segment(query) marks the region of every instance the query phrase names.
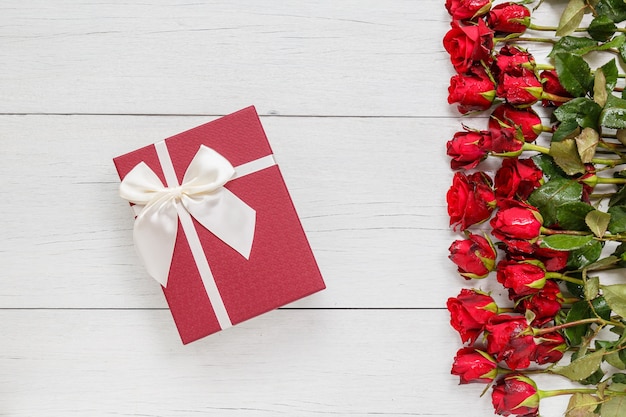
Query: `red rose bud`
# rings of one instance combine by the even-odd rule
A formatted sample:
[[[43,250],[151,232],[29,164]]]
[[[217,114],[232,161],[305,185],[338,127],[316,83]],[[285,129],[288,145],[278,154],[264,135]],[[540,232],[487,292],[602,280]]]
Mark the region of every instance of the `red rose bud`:
[[[530,241],[536,240],[540,235],[543,219],[537,210],[532,206],[512,200],[505,200],[501,202],[501,207],[489,224],[493,227],[492,234],[500,240],[515,239]]]
[[[450,323],[453,328],[458,331],[463,342],[468,342],[473,343],[482,332],[486,323],[497,313],[498,308],[492,297],[485,293],[477,290],[462,289],[458,296],[447,300],[447,308],[450,313],[451,318]]]
[[[567,349],[567,344],[564,337],[560,334],[555,332],[553,333],[545,334],[538,338],[535,338],[536,348],[533,357],[530,359],[540,365],[550,363],[555,363],[562,359],[564,353]]]
[[[492,189],[492,183],[490,177],[484,173],[478,172],[468,175],[458,172],[454,175],[452,185],[448,191],[446,196],[448,207],[448,213],[450,217],[450,225],[453,226],[455,231],[459,225],[462,231],[473,225],[486,221],[490,216],[496,205],[495,195]]]
[[[454,137],[447,143],[447,155],[451,157],[451,168],[456,170],[459,169],[474,169],[480,162],[486,158],[491,147],[491,134],[487,131],[482,131],[478,132],[468,130],[455,133]]]
[[[496,5],[489,13],[487,17],[487,25],[496,32],[503,33],[523,33],[525,32],[530,21],[529,18],[531,14],[530,10],[526,6],[511,2]]]
[[[477,383],[491,383],[497,375],[498,371],[495,359],[483,351],[472,347],[464,347],[457,352],[452,367],[451,374],[456,375],[460,377],[460,384]]]
[[[454,75],[450,80],[450,84],[448,90],[448,104],[458,103],[458,111],[463,114],[473,111],[480,111],[488,109],[492,104],[496,94],[495,86],[484,70],[479,67],[473,67],[470,73]]]
[[[443,40],[444,47],[450,56],[452,64],[458,73],[466,73],[476,63],[484,62],[489,64],[491,60],[491,54],[493,46],[493,31],[487,27],[481,18],[476,25],[461,26],[457,23],[453,21],[451,30],[446,33]]]
[[[489,120],[489,129],[496,129],[502,127],[513,127],[520,130],[526,142],[533,142],[543,130],[541,119],[532,108],[517,108],[507,104],[502,104],[494,109]]]
[[[487,332],[487,352],[499,361],[504,361],[511,370],[526,368],[530,365],[530,358],[533,357],[536,346],[532,335],[532,331],[525,317],[505,314],[500,314],[492,317],[483,329]]]
[[[532,260],[527,260],[519,262],[505,260],[498,263],[497,270],[497,280],[506,288],[512,290],[516,296],[523,296],[536,293],[546,285],[546,273],[545,269],[540,261]]]
[[[543,107],[554,106],[559,107],[563,102],[558,100],[552,100],[545,97],[553,96],[565,98],[572,98],[571,94],[562,86],[559,80],[557,75],[556,70],[547,70],[541,72],[539,77],[543,85],[544,94],[542,102]]]
[[[542,170],[536,166],[532,159],[505,158],[503,161],[494,178],[494,188],[495,194],[498,199],[518,199],[522,201],[527,200],[531,193],[542,184],[543,174]]]
[[[497,88],[497,96],[506,100],[509,104],[520,107],[527,107],[533,105],[542,97],[543,89],[542,85],[533,72],[529,70],[525,70],[521,76],[516,76],[504,74]]]
[[[485,278],[495,267],[496,251],[490,240],[482,236],[469,233],[467,239],[454,241],[449,249],[450,254],[449,257],[458,267],[458,272],[467,279],[474,278]]]
[[[525,314],[527,310],[532,312],[535,317],[531,324],[534,326],[541,326],[553,320],[556,315],[560,310],[564,301],[564,298],[558,284],[552,280],[547,280],[544,287],[534,294],[521,297],[514,295],[510,298],[515,301],[515,311]]]
[[[521,155],[525,141],[520,131],[513,127],[500,127],[489,129],[492,141],[492,152],[499,155],[509,157],[513,157]]]
[[[507,416],[514,415],[529,417],[534,417],[538,415],[538,410],[540,399],[536,384],[529,378],[523,375],[514,373],[507,375],[498,381],[494,386],[492,393],[492,402],[496,414]]]
[[[446,0],[445,7],[454,20],[466,20],[485,15],[491,8],[491,0]]]
[[[496,76],[499,83],[501,83],[505,74],[514,77],[519,77],[523,75],[526,70],[525,66],[529,64],[535,64],[534,56],[522,48],[509,45],[505,45],[495,56],[495,60],[491,70]]]
[[[544,264],[546,271],[555,272],[563,270],[567,265],[567,261],[569,257],[569,251],[559,251],[547,248],[542,248],[538,246],[539,240],[529,246],[526,250],[520,252],[513,250],[516,248],[506,247],[507,259],[516,260],[523,260],[532,255],[532,258],[539,260]]]

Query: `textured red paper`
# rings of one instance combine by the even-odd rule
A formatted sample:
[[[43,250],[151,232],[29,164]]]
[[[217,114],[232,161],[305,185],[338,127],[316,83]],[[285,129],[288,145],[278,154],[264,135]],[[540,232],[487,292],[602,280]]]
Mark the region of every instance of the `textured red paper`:
[[[218,288],[233,325],[284,305],[323,289],[325,285],[278,167],[273,166],[228,182],[225,186],[247,204],[256,210],[257,220],[253,247],[248,261],[194,220],[194,224]],[[190,162],[202,144],[214,149],[225,157],[235,166],[272,154],[270,147],[254,107],[249,107],[232,114],[171,137],[165,140],[177,176],[180,183]],[[180,222],[167,287],[163,290],[183,343],[188,343],[221,330],[195,264]],[[113,159],[121,179],[139,162],[144,161],[166,184],[153,144]]]

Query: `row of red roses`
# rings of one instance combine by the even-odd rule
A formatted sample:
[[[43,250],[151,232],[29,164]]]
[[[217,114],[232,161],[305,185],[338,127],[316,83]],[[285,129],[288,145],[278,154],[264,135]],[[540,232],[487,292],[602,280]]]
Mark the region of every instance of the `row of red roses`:
[[[532,362],[541,365],[558,362],[569,346],[560,331],[569,324],[556,325],[555,318],[566,301],[558,281],[578,281],[559,272],[566,267],[569,253],[540,247],[542,235],[553,232],[543,226],[543,218],[537,209],[526,202],[530,194],[543,184],[543,173],[531,159],[519,158],[523,151],[539,149],[531,144],[542,132],[549,131],[531,106],[539,102],[544,106],[557,106],[573,98],[559,81],[556,70],[541,71],[529,51],[507,43],[496,53],[497,33],[507,38],[525,31],[530,21],[530,10],[521,4],[506,2],[493,7],[491,1],[475,0],[446,0],[446,7],[452,18],[452,28],[442,40],[457,73],[450,80],[448,103],[457,103],[461,114],[490,109],[497,99],[504,101],[491,114],[488,129],[483,131],[464,128],[446,144],[452,169],[472,170],[489,155],[506,156],[493,179],[485,172],[456,172],[447,195],[450,224],[466,233],[466,238],[454,242],[450,247],[450,258],[458,267],[459,273],[467,279],[484,278],[495,270],[497,281],[507,290],[514,307],[501,309],[490,295],[481,291],[464,289],[447,303],[452,327],[458,331],[465,346],[458,351],[451,372],[459,376],[461,383],[479,382],[493,383],[492,400],[496,413],[504,415],[538,416],[539,399],[549,396],[564,394],[570,391],[541,392],[532,380],[519,371],[528,368]],[[497,263],[496,247],[487,236],[471,233],[466,229],[490,219],[491,232],[506,256]],[[593,165],[587,164],[589,172],[579,177],[584,190],[582,199],[587,201],[595,183],[586,179],[595,176]]]

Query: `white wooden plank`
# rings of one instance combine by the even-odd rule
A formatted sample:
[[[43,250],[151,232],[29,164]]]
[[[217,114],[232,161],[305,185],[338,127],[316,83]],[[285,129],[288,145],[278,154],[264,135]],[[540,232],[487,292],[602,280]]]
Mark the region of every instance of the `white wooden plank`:
[[[334,118],[284,118],[268,117],[263,122],[328,286],[327,290],[296,305],[303,307],[440,307],[450,294],[448,287],[462,283],[447,258],[447,247],[456,236],[447,227],[445,193],[452,175],[443,151],[445,129],[452,121],[439,119]],[[148,278],[139,264],[132,245],[132,216],[127,204],[118,197],[118,181],[111,158],[207,121],[202,117],[0,116],[0,129],[4,150],[0,157],[0,198],[4,219],[0,244],[0,262],[4,269],[0,307],[165,307],[158,285]]]
[[[113,311],[39,310],[0,310],[0,415],[13,417],[43,415],[50,416],[150,416],[187,417],[191,415],[224,416],[364,416],[368,415],[401,416],[485,416],[493,414],[489,397],[479,398],[483,385],[457,387],[458,380],[449,374],[450,363],[458,347],[458,338],[446,324],[448,317],[446,311],[306,310],[280,310],[186,346],[179,344],[168,311],[158,310]],[[545,417],[562,415],[562,403],[547,399],[541,407]]]
[[[323,115],[448,115],[446,80],[440,74],[451,74],[450,65],[440,43],[450,20],[440,1],[391,0],[383,3],[373,0],[260,2],[252,0],[195,2],[160,0],[148,2],[112,2],[64,0],[54,2],[6,0],[0,6],[0,113],[224,114],[250,103],[258,104],[260,114]]]

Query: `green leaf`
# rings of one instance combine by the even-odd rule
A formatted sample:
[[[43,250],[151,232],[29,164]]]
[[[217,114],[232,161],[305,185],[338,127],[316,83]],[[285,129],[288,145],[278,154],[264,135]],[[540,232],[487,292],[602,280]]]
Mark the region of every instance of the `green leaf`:
[[[624,44],[622,44],[618,49],[619,55],[622,61],[626,63],[626,43]],[[622,93],[622,94],[623,99],[626,94],[626,91],[625,89]]]
[[[609,208],[607,211],[611,216],[610,223],[609,221],[608,229],[611,233],[616,234],[626,232],[626,205],[617,205]]]
[[[604,42],[612,37],[615,32],[617,28],[615,24],[612,19],[605,15],[599,15],[593,19],[588,28],[587,31],[592,38],[598,41]]]
[[[547,236],[542,239],[540,246],[542,247],[551,249],[559,251],[569,251],[582,248],[586,244],[594,238],[590,235],[586,236],[577,236],[561,234]]]
[[[570,398],[565,414],[565,417],[599,417],[594,411],[601,402],[598,398],[590,394],[582,393],[574,393]]]
[[[606,269],[611,267],[615,265],[620,259],[616,256],[611,255],[590,264],[585,267],[585,271],[596,271]]]
[[[579,26],[586,11],[587,5],[584,0],[569,0],[568,4],[562,14],[558,26],[558,28],[555,34],[558,37],[565,36],[573,32]]]
[[[611,315],[611,309],[604,297],[600,296],[593,299],[591,303],[592,305],[592,311],[595,311],[595,314],[606,320],[609,320]]]
[[[600,106],[603,107],[607,100],[609,92],[607,92],[606,79],[602,68],[599,68],[595,73],[594,79],[593,96],[594,101]]]
[[[583,319],[591,317],[592,312],[587,301],[579,301],[572,304],[572,305],[566,317],[566,323],[574,322]],[[565,327],[564,332],[571,345],[576,346],[580,345],[582,339],[585,335],[590,325],[588,324],[583,324],[566,328]]]
[[[626,128],[626,100],[622,99],[610,94],[604,107],[599,116],[599,122],[602,126],[611,128],[620,129]]]
[[[556,213],[557,222],[561,228],[566,230],[583,231],[590,230],[587,225],[585,219],[588,213],[595,209],[590,204],[577,201],[574,202],[566,203],[559,206]]]
[[[598,119],[602,110],[600,106],[592,100],[585,97],[577,97],[565,103],[556,109],[553,114],[558,120],[562,122],[574,120],[582,127],[596,128],[598,124]]]
[[[598,237],[604,236],[611,218],[610,214],[599,210],[595,210],[588,213],[585,218],[585,222],[593,233]]]
[[[584,287],[584,291],[585,299],[588,300],[592,300],[596,298],[599,292],[599,288],[600,283],[599,281],[599,277],[592,277],[586,280]]]
[[[622,0],[600,0],[595,8],[597,14],[599,15],[608,17],[611,20],[616,23],[626,20],[626,3]]]
[[[571,53],[577,55],[583,55],[591,50],[596,47],[597,47],[598,43],[596,40],[585,37],[569,36],[564,36],[557,41],[554,45],[551,51],[547,56],[552,57],[559,53],[566,52]]]
[[[565,139],[570,138],[577,136],[580,132],[580,127],[578,123],[575,119],[571,119],[559,123],[556,130],[554,132],[552,138],[552,142],[559,142]]]
[[[609,397],[608,401],[604,402],[601,407],[601,417],[624,417],[626,414],[626,397],[623,395],[615,395]]]
[[[563,87],[571,94],[576,97],[583,97],[589,92],[592,86],[593,78],[590,68],[586,61],[580,56],[569,53],[557,53],[555,56],[555,66],[559,80]]]
[[[543,172],[543,174],[548,180],[554,178],[564,178],[567,176],[557,164],[555,163],[553,158],[548,155],[544,154],[539,154],[532,157],[531,158],[537,167],[539,167]]]
[[[551,368],[551,372],[564,376],[573,381],[578,381],[587,378],[596,372],[600,366],[605,352],[604,349],[601,349],[576,359],[566,366],[556,366]]]
[[[619,73],[615,58],[605,63],[601,68],[603,73],[606,81],[606,89],[609,93],[613,90],[617,83]]]
[[[567,263],[567,267],[571,269],[581,269],[594,263],[598,260],[602,252],[603,246],[601,242],[593,240],[583,247],[579,249],[570,252]]]
[[[626,187],[621,186],[618,190],[609,200],[609,207],[615,206],[618,205],[626,205]]]
[[[603,295],[610,308],[618,315],[626,319],[626,284],[613,284],[615,285],[603,286],[602,289]]]
[[[528,202],[539,210],[544,219],[544,223],[548,226],[555,224],[557,220],[556,216],[557,208],[563,204],[580,200],[582,196],[582,185],[576,181],[563,178],[554,178],[542,185],[531,194]]]
[[[589,163],[593,160],[600,137],[598,132],[594,129],[587,127],[585,127],[579,135],[575,137],[575,141],[578,154],[582,163]]]
[[[550,154],[561,169],[568,175],[572,175],[586,172],[585,166],[580,158],[575,139],[566,139],[560,142],[552,142],[550,146]]]

